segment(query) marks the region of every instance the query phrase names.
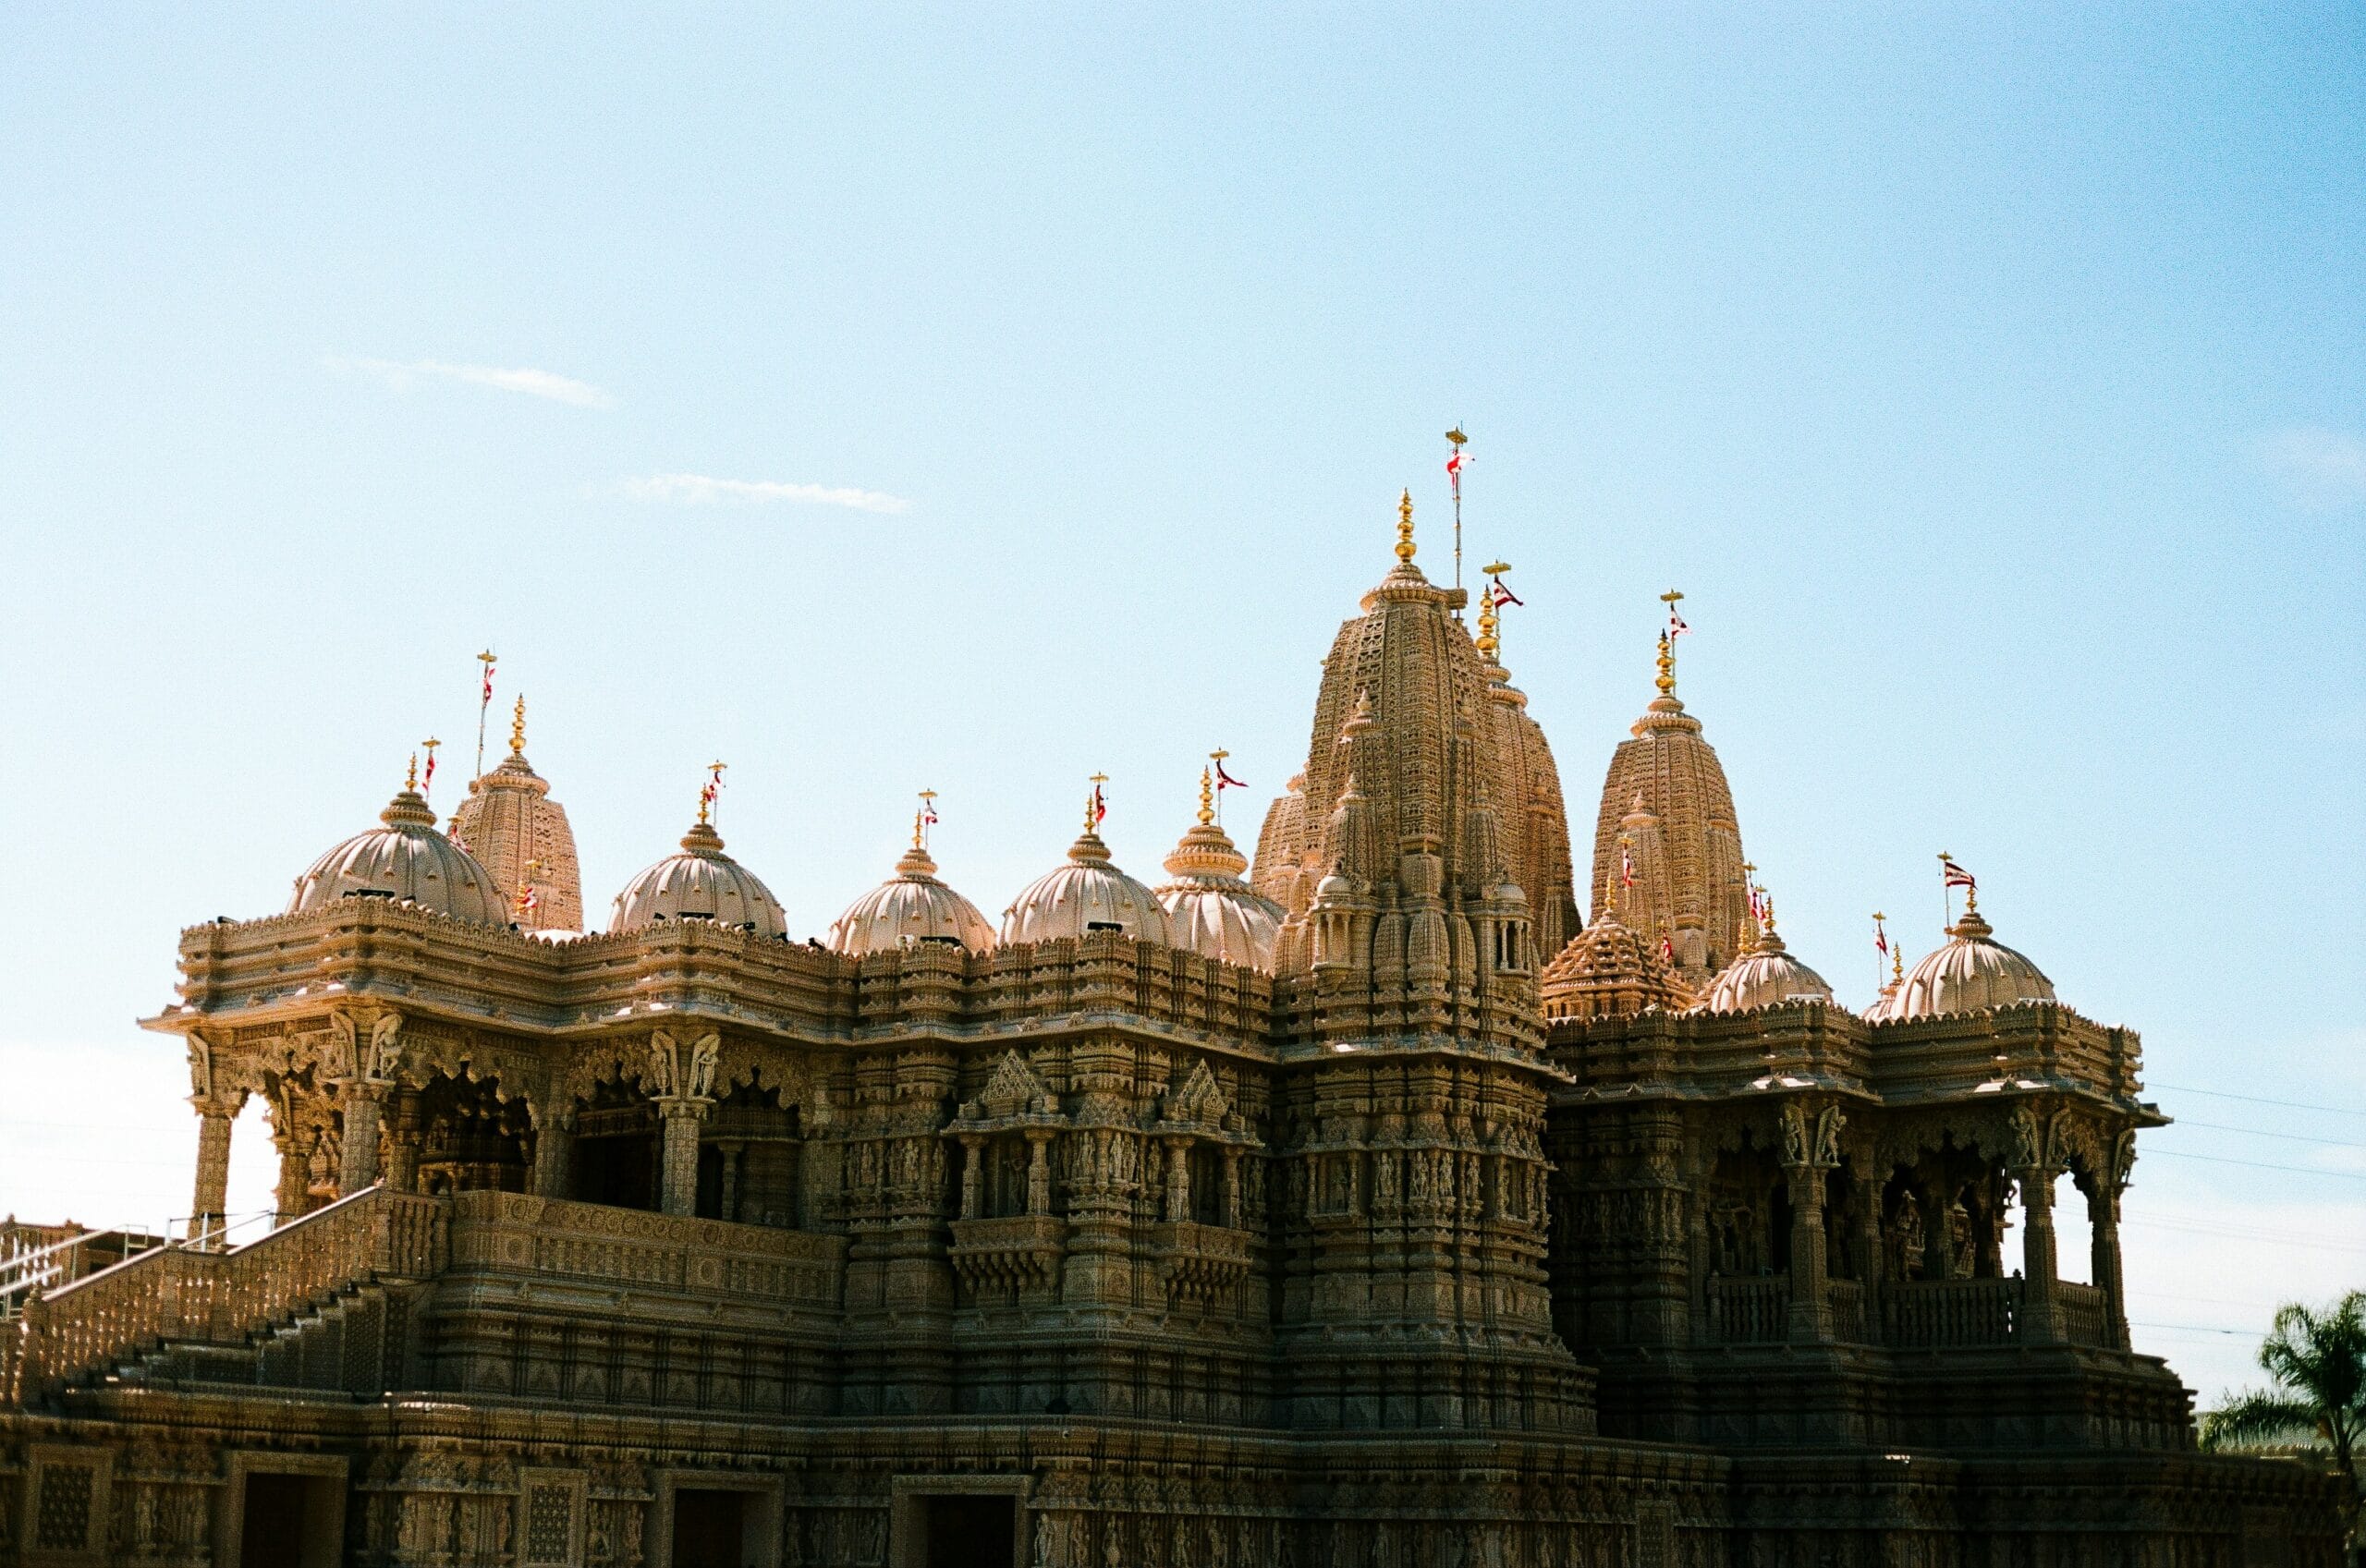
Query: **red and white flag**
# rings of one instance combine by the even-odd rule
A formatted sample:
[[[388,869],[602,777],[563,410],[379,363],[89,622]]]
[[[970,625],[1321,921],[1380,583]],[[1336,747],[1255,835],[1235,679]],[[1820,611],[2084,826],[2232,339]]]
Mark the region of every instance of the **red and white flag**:
[[[1518,599],[1499,578],[1491,583],[1492,602],[1498,608],[1506,604],[1524,607],[1524,602]]]
[[[1976,880],[1972,874],[1947,857],[1942,856],[1944,884],[1947,889],[1961,888],[1976,891]]]
[[[426,765],[422,781],[422,794],[431,793],[433,776],[436,767],[436,750],[431,746],[428,749]]]
[[[1453,493],[1458,499],[1464,469],[1471,459],[1466,446],[1457,444],[1445,466]]]
[[[530,882],[522,888],[517,902],[518,912],[522,915],[533,913],[539,906],[538,893]]]
[[[1881,922],[1876,920],[1876,949],[1884,955],[1888,954],[1889,949],[1884,930]]]
[[[940,820],[932,803],[924,804],[922,820],[925,824],[934,825]]]
[[[1094,784],[1092,798],[1092,818],[1095,827],[1106,818],[1107,810],[1101,785]]]
[[[1676,959],[1672,942],[1672,937],[1664,931],[1661,948],[1661,954],[1664,962],[1673,966]]]
[[[1677,613],[1672,602],[1669,607],[1669,627],[1668,634],[1671,639],[1688,634],[1690,629],[1689,626]]]
[[[1631,852],[1622,845],[1621,856],[1620,882],[1622,888],[1630,889],[1635,885],[1636,880],[1633,869]]]
[[[1246,787],[1244,782],[1232,777],[1226,770],[1221,760],[1216,760],[1215,765],[1215,781],[1218,790],[1229,787]]]

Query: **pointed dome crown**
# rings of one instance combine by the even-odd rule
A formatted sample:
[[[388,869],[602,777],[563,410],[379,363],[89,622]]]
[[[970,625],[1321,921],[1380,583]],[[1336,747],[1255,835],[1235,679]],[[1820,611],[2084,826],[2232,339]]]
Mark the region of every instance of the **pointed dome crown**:
[[[1993,940],[1993,929],[1969,899],[1962,918],[1947,930],[1950,941],[1918,962],[1909,972],[1879,1016],[1882,1021],[1973,1012],[2026,1003],[2057,1000],[2053,983],[2029,957]]]
[[[1325,661],[1311,730],[1301,806],[1279,808],[1270,820],[1253,881],[1268,891],[1288,885],[1287,867],[1267,857],[1296,856],[1299,886],[1312,885],[1313,906],[1293,910],[1278,944],[1286,970],[1308,964],[1306,932],[1320,926],[1323,908],[1348,900],[1395,907],[1373,927],[1370,950],[1312,962],[1383,963],[1393,977],[1400,951],[1406,955],[1403,983],[1424,990],[1445,987],[1466,951],[1447,926],[1479,913],[1527,920],[1546,889],[1515,901],[1507,895],[1529,872],[1513,862],[1497,794],[1511,772],[1489,714],[1488,679],[1470,634],[1449,614],[1465,602],[1461,591],[1433,586],[1413,564],[1409,499],[1401,500],[1396,565],[1360,602],[1361,614],[1343,624]]]
[[[1817,973],[1789,954],[1774,927],[1771,907],[1755,941],[1717,974],[1697,1010],[1707,1013],[1737,1013],[1803,1000],[1831,1002],[1832,989]]]
[[[680,841],[680,852],[656,862],[634,877],[615,900],[610,931],[628,932],[670,920],[708,920],[718,926],[750,930],[758,936],[779,937],[787,935],[786,913],[759,878],[724,852],[724,840],[704,819],[704,812]]]
[[[1667,921],[1681,979],[1697,989],[1726,966],[1735,949],[1733,935],[1749,918],[1743,850],[1731,793],[1715,751],[1702,737],[1701,723],[1675,695],[1674,651],[1668,633],[1659,642],[1658,694],[1616,748],[1607,772],[1599,806],[1592,872],[1593,906],[1601,907],[1621,865],[1620,835],[1628,834],[1639,881],[1628,917],[1650,930]]]
[[[394,899],[461,920],[497,926],[509,924],[509,910],[488,871],[461,846],[435,831],[435,815],[416,789],[406,786],[381,813],[381,826],[348,839],[318,858],[296,881],[287,913],[297,914],[326,908],[346,897]]]
[[[896,864],[895,876],[858,898],[830,928],[827,945],[838,953],[858,956],[928,941],[955,942],[972,953],[989,952],[995,944],[994,931],[976,906],[940,880],[916,824],[914,842]]]
[[[1255,893],[1240,876],[1249,864],[1213,817],[1208,776],[1203,772],[1199,821],[1186,833],[1163,865],[1172,880],[1154,891],[1167,917],[1171,943],[1214,959],[1246,966],[1271,970],[1275,941],[1285,912],[1281,906]]]
[[[535,772],[524,754],[524,698],[519,697],[514,713],[508,755],[497,767],[471,782],[453,818],[452,833],[485,867],[519,925],[530,930],[579,931],[585,930],[579,872],[575,844],[565,808],[549,797],[550,784]],[[526,909],[520,894],[530,886],[535,894]]]
[[[1006,944],[1035,942],[1115,931],[1140,941],[1162,943],[1169,942],[1168,923],[1163,907],[1152,891],[1114,866],[1108,849],[1092,826],[1093,808],[1088,807],[1088,824],[1069,850],[1067,861],[1025,888],[1005,912],[1000,940]]]
[[[1677,980],[1656,944],[1622,924],[1616,909],[1605,909],[1582,931],[1569,941],[1545,967],[1540,981],[1543,1003],[1547,1020],[1631,1015],[1652,1007],[1675,1012],[1693,1005],[1694,997]]]

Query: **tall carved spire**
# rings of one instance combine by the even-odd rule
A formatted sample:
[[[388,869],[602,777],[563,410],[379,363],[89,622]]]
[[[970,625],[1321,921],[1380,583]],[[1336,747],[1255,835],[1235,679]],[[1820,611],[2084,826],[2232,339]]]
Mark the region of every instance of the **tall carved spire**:
[[[550,784],[536,773],[524,753],[524,699],[521,695],[514,707],[509,754],[498,766],[471,781],[453,817],[453,833],[491,875],[494,886],[518,902],[517,923],[528,930],[585,930],[577,851],[565,808],[550,796]]]
[[[1660,918],[1668,920],[1678,981],[1696,991],[1733,957],[1750,919],[1742,846],[1730,790],[1716,754],[1701,735],[1701,725],[1675,694],[1674,643],[1686,627],[1673,607],[1681,595],[1669,590],[1669,625],[1655,640],[1655,695],[1611,759],[1597,816],[1592,903],[1601,908],[1619,866],[1617,840],[1622,832],[1636,839],[1639,885],[1627,899],[1626,922],[1639,930],[1656,930]]]

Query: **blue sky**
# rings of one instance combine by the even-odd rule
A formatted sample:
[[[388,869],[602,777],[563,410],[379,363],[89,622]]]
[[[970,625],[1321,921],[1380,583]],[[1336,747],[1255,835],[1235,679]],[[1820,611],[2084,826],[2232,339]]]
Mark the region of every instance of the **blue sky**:
[[[917,787],[941,790],[940,859],[990,913],[1064,850],[1086,774],[1109,772],[1113,846],[1146,874],[1187,823],[1201,754],[1222,744],[1260,800],[1303,760],[1318,657],[1384,565],[1396,489],[1415,491],[1426,567],[1448,571],[1443,429],[1471,431],[1470,551],[1516,563],[1507,658],[1553,740],[1582,825],[1611,749],[1646,698],[1659,590],[1688,592],[1682,692],[1720,749],[1793,948],[1863,1002],[1876,906],[1919,949],[1937,940],[1937,849],[1980,872],[1985,910],[2091,1015],[2140,1027],[2175,1129],[2153,1136],[2128,1204],[2139,1336],[2208,1393],[2234,1379],[2275,1301],[2366,1280],[2366,25],[2355,6],[2257,7],[1418,9],[698,12],[13,9],[0,28],[0,1209],[131,1219],[181,1211],[191,1137],[174,1050],[129,1025],[168,1001],[179,926],[274,910],[311,856],[372,819],[421,736],[469,737],[478,648],[532,704],[531,755],[574,815],[591,907],[673,844],[710,757],[731,761],[722,828],[810,930],[889,869]],[[268,1187],[260,1133],[241,1131],[242,1190]]]

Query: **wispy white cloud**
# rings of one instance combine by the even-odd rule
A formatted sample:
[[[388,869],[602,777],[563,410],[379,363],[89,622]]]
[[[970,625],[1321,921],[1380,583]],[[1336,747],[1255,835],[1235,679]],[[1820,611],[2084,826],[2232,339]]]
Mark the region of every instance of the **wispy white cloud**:
[[[331,369],[370,375],[396,389],[405,391],[421,379],[452,381],[538,397],[580,407],[605,409],[616,406],[613,397],[603,390],[579,380],[532,368],[508,368],[424,360],[403,362],[370,358],[333,356],[325,361]]]
[[[2273,433],[2261,441],[2258,454],[2262,466],[2279,482],[2293,504],[2310,511],[2331,511],[2366,502],[2366,440],[2319,427],[2299,427]]]
[[[905,498],[875,491],[815,483],[723,479],[701,475],[677,473],[655,475],[624,480],[620,488],[624,494],[643,501],[692,504],[790,503],[835,506],[886,515],[899,515],[909,511],[912,504]]]

